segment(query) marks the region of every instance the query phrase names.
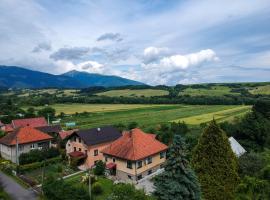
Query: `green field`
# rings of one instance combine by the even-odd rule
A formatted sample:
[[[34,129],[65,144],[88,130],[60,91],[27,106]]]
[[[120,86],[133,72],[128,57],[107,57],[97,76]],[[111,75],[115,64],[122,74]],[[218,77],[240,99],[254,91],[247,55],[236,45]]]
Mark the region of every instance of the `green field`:
[[[44,89],[34,90],[28,89],[24,89],[19,92],[21,93],[17,95],[20,97],[24,97],[32,95],[38,95],[49,94],[54,95],[54,94],[58,96],[58,97],[65,96],[77,96],[79,91],[80,90],[70,89]]]
[[[243,116],[246,112],[250,110],[250,107],[248,106],[241,106],[237,107],[220,111],[207,113],[205,114],[197,115],[189,117],[177,119],[178,120],[173,120],[174,122],[185,121],[187,124],[196,125],[203,123],[206,123],[210,121],[214,118],[217,121],[229,121],[234,119],[234,117],[239,117]]]
[[[145,128],[154,127],[159,124],[168,122],[173,121],[185,121],[190,124],[195,125],[205,122],[210,121],[213,117],[217,118],[221,118],[224,120],[232,120],[236,116],[241,116],[251,108],[248,106],[226,105],[147,105],[107,104],[66,104],[64,105],[60,104],[52,105],[52,107],[56,108],[58,112],[63,111],[66,113],[72,113],[79,112],[79,107],[83,108],[87,109],[90,113],[82,115],[70,115],[69,117],[65,117],[62,121],[63,126],[67,122],[75,122],[79,128],[90,128],[97,127],[105,125],[112,125],[120,123],[125,124],[125,125],[131,122],[137,122],[141,128]],[[192,117],[192,120],[189,118]]]
[[[61,114],[59,113],[63,112],[66,114],[70,114],[86,112],[97,113],[103,112],[118,111],[135,109],[140,108],[145,108],[160,107],[160,105],[142,104],[56,104],[51,106],[56,110],[56,114]],[[40,109],[45,107],[36,107],[36,109]]]
[[[253,88],[249,90],[250,93],[255,95],[257,94],[266,95],[270,95],[270,85],[266,85],[264,86],[260,86]]]
[[[118,97],[122,96],[125,97],[139,97],[143,96],[148,97],[157,96],[161,96],[168,95],[169,93],[169,92],[165,90],[151,89],[138,89],[136,90],[124,89],[122,90],[112,90],[104,92],[98,93],[95,95],[101,96]]]
[[[226,86],[213,86],[210,88],[187,88],[180,92],[179,95],[183,95],[198,96],[223,96],[228,94],[232,94],[231,90],[232,89]],[[240,93],[232,93],[237,95]]]

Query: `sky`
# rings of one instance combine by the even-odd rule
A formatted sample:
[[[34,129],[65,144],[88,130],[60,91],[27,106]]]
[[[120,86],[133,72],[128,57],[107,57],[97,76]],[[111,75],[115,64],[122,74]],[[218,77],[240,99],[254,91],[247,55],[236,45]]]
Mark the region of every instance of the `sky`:
[[[106,0],[0,0],[0,65],[13,65],[54,74],[61,74],[71,70],[83,71],[108,75],[116,75],[154,85],[166,84],[167,85],[215,82],[249,82],[270,81],[270,0],[228,0],[224,1],[206,0]]]

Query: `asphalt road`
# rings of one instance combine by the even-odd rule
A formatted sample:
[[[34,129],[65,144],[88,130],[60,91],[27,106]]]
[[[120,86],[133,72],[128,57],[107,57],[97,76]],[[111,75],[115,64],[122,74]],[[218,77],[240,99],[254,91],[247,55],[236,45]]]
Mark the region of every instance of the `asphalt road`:
[[[36,200],[38,199],[36,194],[35,193],[35,192],[30,189],[26,189],[24,188],[16,182],[10,177],[6,175],[0,171],[0,181],[2,185],[2,186],[6,192],[10,195],[12,199],[17,200]]]

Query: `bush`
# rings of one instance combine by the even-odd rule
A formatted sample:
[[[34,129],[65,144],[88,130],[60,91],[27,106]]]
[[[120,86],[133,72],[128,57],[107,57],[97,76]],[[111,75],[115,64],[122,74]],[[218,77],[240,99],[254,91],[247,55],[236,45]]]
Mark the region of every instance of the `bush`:
[[[47,149],[39,150],[36,149],[31,151],[27,153],[22,153],[19,158],[19,162],[21,165],[28,164],[36,162],[40,162],[45,160],[48,159],[59,156],[60,154],[59,150],[56,148],[51,148]]]
[[[98,182],[97,182],[93,184],[92,187],[92,192],[95,194],[101,194],[103,191],[101,184]]]
[[[258,154],[254,153],[247,153],[243,155],[239,158],[239,174],[241,177],[248,176],[255,176],[265,165],[265,161],[264,163],[263,157]]]
[[[46,166],[50,164],[53,164],[61,161],[63,160],[59,157],[55,157],[57,158],[52,158],[42,162],[38,162],[22,165],[19,166],[19,172],[23,173],[29,171],[39,168],[40,168],[45,165]]]
[[[97,161],[97,162],[94,169],[94,174],[97,175],[104,175],[105,171],[105,163],[102,161],[101,160]]]

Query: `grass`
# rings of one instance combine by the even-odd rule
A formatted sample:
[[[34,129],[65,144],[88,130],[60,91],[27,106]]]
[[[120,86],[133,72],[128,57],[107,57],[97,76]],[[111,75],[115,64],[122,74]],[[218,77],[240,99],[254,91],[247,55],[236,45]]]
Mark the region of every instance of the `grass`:
[[[169,92],[165,90],[151,89],[140,89],[136,90],[125,89],[121,90],[112,90],[104,92],[98,93],[95,95],[101,96],[118,97],[122,96],[125,97],[139,97],[143,96],[146,97],[161,96],[168,95],[169,93]]]
[[[123,109],[123,107],[116,105],[109,105],[110,109],[107,109],[107,111],[100,112],[100,111],[87,114],[83,115],[72,115],[63,119],[62,122],[64,126],[64,123],[74,121],[79,128],[92,128],[107,125],[112,125],[120,123],[126,125],[132,122],[137,122],[141,128],[148,128],[156,126],[157,124],[166,123],[170,121],[178,120],[186,118],[199,116],[207,114],[210,116],[217,112],[225,112],[227,109],[229,113],[227,117],[231,117],[239,115],[239,112],[246,113],[250,108],[249,106],[227,105],[154,105],[146,107],[146,105],[139,107],[132,107],[132,105],[125,105],[131,107]],[[236,109],[235,113],[230,109]],[[99,105],[91,105],[95,106],[99,107]]]
[[[35,90],[27,89],[23,89],[18,96],[21,97],[26,97],[32,95],[43,95],[47,93],[52,95],[56,94],[55,95],[59,97],[64,96],[75,96],[79,95],[76,93],[80,90],[70,89],[43,89]]]
[[[266,95],[270,95],[270,85],[263,85],[265,86],[260,86],[253,88],[249,90],[250,93],[255,95],[257,94]]]
[[[244,115],[246,112],[250,110],[250,107],[248,106],[239,106],[241,107],[237,107],[225,110],[214,112],[198,115],[193,116],[184,118],[176,119],[178,120],[173,120],[174,122],[183,121],[187,123],[188,124],[194,125],[198,125],[202,123],[206,123],[210,121],[214,118],[218,121],[230,121],[234,119],[235,117]]]
[[[197,89],[192,88],[188,88],[180,92],[179,95],[183,95],[198,96],[223,96],[228,94],[232,94],[231,90],[232,89],[226,86],[211,86],[213,87],[206,89],[208,88],[195,88]],[[238,93],[232,93],[235,95],[240,94]]]
[[[77,112],[79,113],[86,112],[92,112],[94,113],[101,112],[118,111],[127,110],[139,108],[149,108],[158,106],[159,105],[143,104],[57,104],[50,106],[52,107],[56,110],[56,114],[61,114],[59,113],[63,112],[67,114],[73,114]],[[36,109],[40,109],[45,107],[36,107]]]

